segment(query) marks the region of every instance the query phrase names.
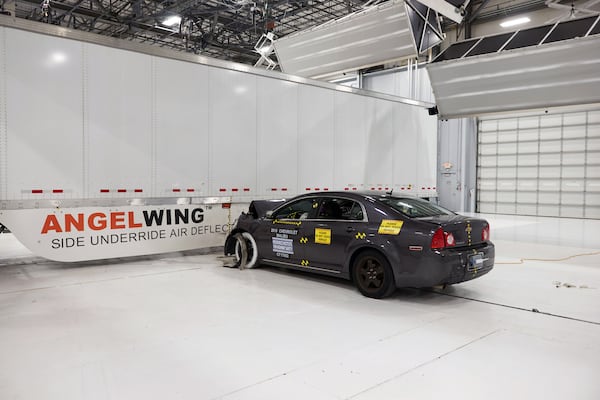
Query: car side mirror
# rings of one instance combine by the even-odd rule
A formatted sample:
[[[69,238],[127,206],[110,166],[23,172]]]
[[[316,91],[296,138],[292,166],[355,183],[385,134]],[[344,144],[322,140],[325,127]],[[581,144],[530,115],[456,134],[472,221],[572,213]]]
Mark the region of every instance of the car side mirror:
[[[270,210],[265,213],[265,217],[268,219],[272,219],[273,212],[274,211]]]

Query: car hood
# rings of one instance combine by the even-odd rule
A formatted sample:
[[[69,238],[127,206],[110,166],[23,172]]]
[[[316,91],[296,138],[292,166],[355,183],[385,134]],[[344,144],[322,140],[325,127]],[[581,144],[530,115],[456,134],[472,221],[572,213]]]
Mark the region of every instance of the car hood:
[[[252,201],[249,208],[251,213],[256,218],[261,218],[265,216],[268,211],[272,211],[278,207],[286,201],[285,199],[280,199],[278,200],[258,200]]]

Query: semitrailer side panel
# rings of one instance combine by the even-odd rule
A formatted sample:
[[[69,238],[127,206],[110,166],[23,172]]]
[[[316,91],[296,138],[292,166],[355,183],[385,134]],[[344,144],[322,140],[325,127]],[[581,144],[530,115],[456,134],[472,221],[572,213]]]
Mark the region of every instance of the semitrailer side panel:
[[[365,182],[368,189],[375,187],[391,188],[393,180],[393,161],[395,157],[393,144],[394,130],[394,118],[393,120],[394,107],[393,103],[377,99],[370,99],[368,105],[366,122],[367,126],[366,133],[367,131],[365,154],[365,163],[368,167],[365,171]]]
[[[7,192],[3,198],[22,199],[35,198],[44,192],[51,193],[56,197],[81,198],[85,196],[84,189],[83,163],[84,135],[82,130],[84,118],[83,112],[82,43],[49,36],[37,35],[15,29],[5,29],[5,49],[2,54],[5,75],[1,77],[5,84],[5,114],[0,116],[6,129],[5,158],[2,163],[5,167]]]
[[[300,140],[298,134],[298,106],[299,84],[290,82],[258,77],[257,82],[258,89],[257,106],[257,150],[256,154],[258,170],[257,175],[259,187],[259,194],[265,196],[287,196],[291,193],[298,193],[297,186],[298,169],[301,161],[303,165],[309,159],[299,160],[298,156],[298,144]]]
[[[210,157],[209,142],[209,83],[207,66],[154,57],[154,72],[155,82],[154,86],[155,144],[155,196],[161,197],[202,196],[207,195]]]
[[[344,186],[345,187],[350,183],[356,182],[364,183],[366,165],[365,164],[365,149],[367,148],[366,133],[366,122],[368,107],[368,98],[355,96],[349,93],[335,92],[334,149],[333,155],[334,163],[334,187]]]
[[[89,162],[88,178],[90,198],[106,195],[119,197],[130,196],[134,194],[152,196],[153,133],[154,125],[152,107],[153,96],[152,85],[152,58],[142,54],[98,45],[86,44],[85,75],[86,89],[85,98],[86,102],[85,115],[89,145],[86,149]]]
[[[256,76],[223,69],[213,68],[209,72],[209,85],[210,97],[209,110],[210,150],[210,193],[218,195],[230,195],[239,193],[248,195],[256,194],[257,186],[256,174],[257,170],[256,154],[257,150],[257,118],[256,103],[257,93]]]
[[[37,254],[61,262],[149,254],[221,245],[228,228],[251,199],[291,197],[300,193],[328,190],[392,189],[422,196],[435,196],[437,118],[429,116],[426,109],[430,104],[339,86],[245,66],[43,24],[0,16],[0,221]]]
[[[303,85],[299,89],[298,114],[298,189],[299,193],[317,190],[332,189],[334,180],[334,150],[335,104],[334,100],[335,92],[321,88]]]

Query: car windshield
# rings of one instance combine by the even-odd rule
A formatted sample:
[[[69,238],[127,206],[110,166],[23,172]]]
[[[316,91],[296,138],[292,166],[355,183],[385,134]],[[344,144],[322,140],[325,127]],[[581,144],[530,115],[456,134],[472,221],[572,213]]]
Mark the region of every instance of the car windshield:
[[[413,218],[430,217],[442,215],[454,215],[455,213],[422,199],[414,198],[401,198],[397,197],[381,196],[376,199],[407,216]]]

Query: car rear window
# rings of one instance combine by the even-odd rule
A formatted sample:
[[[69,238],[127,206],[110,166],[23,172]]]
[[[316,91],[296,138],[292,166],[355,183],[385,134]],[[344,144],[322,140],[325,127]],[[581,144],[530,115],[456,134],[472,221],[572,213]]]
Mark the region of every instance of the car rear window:
[[[422,199],[414,198],[404,198],[388,196],[382,196],[376,199],[408,217],[415,218],[430,217],[442,215],[453,215],[456,214],[439,206]]]

